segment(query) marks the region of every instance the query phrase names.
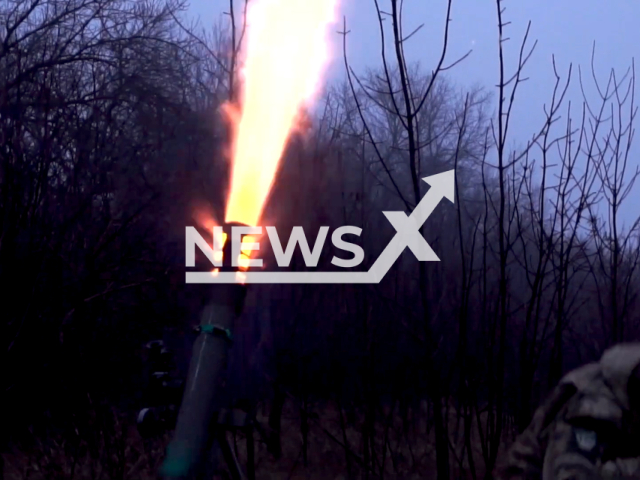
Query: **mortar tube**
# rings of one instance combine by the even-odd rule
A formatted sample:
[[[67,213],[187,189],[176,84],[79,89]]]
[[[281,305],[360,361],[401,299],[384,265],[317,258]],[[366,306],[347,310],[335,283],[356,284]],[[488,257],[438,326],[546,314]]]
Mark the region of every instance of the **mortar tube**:
[[[223,376],[226,371],[228,352],[231,340],[222,333],[225,331],[232,335],[236,318],[240,315],[244,305],[246,286],[241,284],[218,284],[211,286],[207,286],[209,298],[200,315],[200,332],[194,343],[183,399],[181,405],[173,438],[167,448],[166,457],[160,469],[160,475],[166,479],[183,479],[192,478],[203,461],[211,445],[214,416],[220,409],[220,389]],[[238,270],[226,265],[231,263],[231,241],[227,241],[223,249],[224,266],[221,270]],[[227,238],[231,239],[230,230]]]

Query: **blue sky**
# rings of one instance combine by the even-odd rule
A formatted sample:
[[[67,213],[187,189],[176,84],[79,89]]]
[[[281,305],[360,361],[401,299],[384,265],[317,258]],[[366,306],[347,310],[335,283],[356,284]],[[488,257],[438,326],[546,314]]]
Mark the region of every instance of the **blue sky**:
[[[529,21],[531,21],[530,40],[539,42],[525,72],[530,80],[521,85],[517,99],[510,145],[524,144],[540,126],[543,119],[543,105],[550,100],[554,83],[552,55],[561,74],[565,75],[571,62],[574,66],[574,81],[569,97],[577,107],[581,101],[576,67],[581,66],[589,91],[593,92],[590,70],[592,46],[596,44],[596,75],[605,83],[612,67],[620,76],[629,68],[633,57],[640,53],[640,0],[504,0],[504,19],[511,22],[504,34],[512,39],[506,44],[507,60],[514,68],[520,43]],[[469,58],[448,73],[449,77],[461,87],[476,83],[494,91],[498,76],[496,9],[495,0],[454,0],[450,27],[449,58],[454,59],[473,49]],[[380,65],[380,41],[374,0],[342,0],[335,31],[341,30],[343,15],[347,20],[349,61],[356,71]],[[440,53],[447,1],[405,0],[404,31],[408,33],[420,25],[425,26],[405,45],[408,61],[419,61],[425,69],[432,69]],[[223,12],[228,10],[228,0],[191,0],[190,14],[199,18],[204,27],[219,21]],[[341,78],[344,74],[341,53],[341,37],[336,33],[334,39],[337,58],[328,75],[328,80]],[[624,219],[628,222],[640,215],[640,184],[633,191],[636,199],[630,197],[624,211]],[[638,138],[635,143],[633,166],[637,165],[640,151]],[[379,0],[380,5],[387,10],[388,0]],[[240,0],[236,0],[236,9],[240,10]],[[579,120],[579,109],[574,114]]]

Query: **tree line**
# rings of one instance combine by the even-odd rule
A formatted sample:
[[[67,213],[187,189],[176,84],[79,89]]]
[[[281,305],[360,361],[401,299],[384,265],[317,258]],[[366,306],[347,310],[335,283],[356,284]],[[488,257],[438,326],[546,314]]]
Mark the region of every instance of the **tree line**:
[[[437,472],[438,479],[489,477],[503,448],[529,421],[536,405],[568,369],[597,358],[611,344],[639,338],[639,221],[625,224],[620,211],[631,199],[638,172],[633,146],[635,69],[602,77],[593,68],[552,65],[555,79],[542,122],[525,142],[513,149],[512,114],[534,47],[529,28],[518,46],[516,64],[507,61],[509,27],[503,2],[495,0],[499,63],[496,90],[460,88],[447,74],[467,57],[451,58],[449,50],[451,0],[438,61],[428,73],[406,60],[401,4],[376,5],[384,50],[380,64],[363,73],[350,67],[348,24],[342,26],[345,80],[326,86],[306,132],[292,135],[264,218],[283,232],[301,224],[311,239],[320,226],[356,225],[364,229],[358,240],[367,254],[362,268],[367,269],[395,232],[381,211],[412,211],[429,187],[420,179],[451,168],[456,170],[455,204],[443,201],[421,229],[442,262],[418,262],[407,250],[379,285],[257,285],[250,289],[230,367],[235,396],[266,405],[270,435],[280,439],[284,405],[289,401],[298,410],[301,457],[305,466],[314,454],[310,433],[320,428],[342,452],[348,477]],[[60,435],[77,448],[96,432],[97,405],[132,413],[139,405],[144,370],[142,344],[163,334],[178,342],[178,364],[188,361],[189,333],[202,299],[184,284],[184,226],[197,221],[200,212],[222,219],[229,175],[228,128],[219,109],[238,98],[237,73],[246,5],[230,5],[231,17],[208,31],[186,21],[186,4],[178,1],[129,2],[124,0],[0,0],[0,279],[3,286],[2,390],[5,447],[29,448],[36,440]],[[108,478],[127,476],[112,454]],[[324,249],[318,268],[330,269],[333,252]],[[578,84],[583,102],[570,103],[567,91]],[[422,461],[415,452],[418,445],[433,445]],[[325,418],[328,404],[337,414],[335,427]],[[290,269],[305,268],[297,251]],[[282,456],[282,446],[276,441],[271,454]],[[357,439],[348,437],[349,426],[356,426]],[[585,93],[589,81],[598,95]],[[125,449],[109,440],[114,453]]]

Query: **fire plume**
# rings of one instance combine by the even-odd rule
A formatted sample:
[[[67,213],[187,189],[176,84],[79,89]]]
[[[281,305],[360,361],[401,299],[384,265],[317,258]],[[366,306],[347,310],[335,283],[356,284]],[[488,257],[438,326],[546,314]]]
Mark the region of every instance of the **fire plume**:
[[[251,226],[257,226],[276,175],[279,163],[291,131],[296,127],[301,109],[317,93],[329,56],[329,44],[326,38],[329,25],[333,22],[338,0],[254,0],[248,4],[246,41],[242,54],[240,111],[227,105],[226,110],[233,129],[231,186],[227,203],[226,222],[237,222]]]

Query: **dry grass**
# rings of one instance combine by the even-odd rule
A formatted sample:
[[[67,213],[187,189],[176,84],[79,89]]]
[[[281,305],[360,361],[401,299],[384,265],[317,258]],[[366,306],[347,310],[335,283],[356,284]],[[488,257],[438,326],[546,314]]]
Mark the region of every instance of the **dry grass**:
[[[170,434],[150,440],[142,440],[132,420],[114,413],[110,430],[93,436],[93,445],[78,434],[75,438],[38,440],[32,448],[13,451],[5,455],[5,480],[90,479],[94,480],[155,479]],[[347,448],[361,461],[364,451],[362,430],[364,418],[358,415],[354,424],[342,430],[339,409],[331,403],[316,405],[314,412],[318,418],[311,420],[308,438],[308,463],[304,465],[299,410],[293,402],[286,403],[282,419],[282,458],[276,461],[267,451],[266,447],[255,434],[255,464],[257,480],[297,479],[319,480],[330,479],[364,478],[365,470],[352,455],[349,470]],[[411,412],[409,425],[405,425],[397,412],[384,411],[376,423],[371,462],[373,476],[394,479],[422,479],[435,477],[434,429],[427,423],[427,405],[423,403],[419,412]],[[450,452],[452,479],[473,479],[464,450],[462,422],[458,422],[452,407],[449,412]],[[484,475],[484,465],[477,429],[474,423],[472,435],[473,457],[478,479]],[[245,437],[239,433],[234,436],[230,432],[229,436],[244,466],[247,458]],[[267,412],[266,408],[258,414],[258,419],[264,426]],[[347,449],[343,442],[346,435]]]

